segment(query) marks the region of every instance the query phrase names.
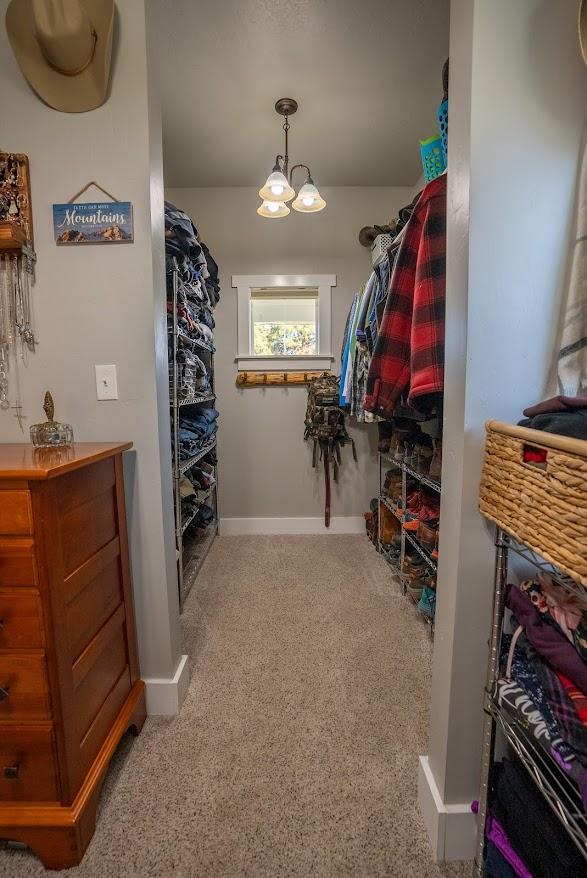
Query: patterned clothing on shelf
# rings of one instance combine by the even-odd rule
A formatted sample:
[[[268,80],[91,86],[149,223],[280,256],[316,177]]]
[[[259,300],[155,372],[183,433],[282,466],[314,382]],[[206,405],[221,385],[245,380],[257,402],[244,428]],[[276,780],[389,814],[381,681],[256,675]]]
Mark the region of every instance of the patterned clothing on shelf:
[[[535,580],[526,580],[520,583],[520,589],[527,594],[536,608],[545,620],[549,622],[563,634],[576,648],[583,660],[587,662],[587,623],[585,619],[584,606],[578,597],[568,592],[561,586],[554,582],[548,574],[540,573]]]

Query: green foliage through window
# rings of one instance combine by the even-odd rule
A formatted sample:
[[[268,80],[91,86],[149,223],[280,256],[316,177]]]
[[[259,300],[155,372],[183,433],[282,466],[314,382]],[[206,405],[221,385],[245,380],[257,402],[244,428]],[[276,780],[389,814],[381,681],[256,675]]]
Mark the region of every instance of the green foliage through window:
[[[291,323],[287,322],[255,322],[253,326],[253,340],[254,354],[260,356],[284,356],[311,355],[317,353],[316,340],[316,324],[308,322]]]

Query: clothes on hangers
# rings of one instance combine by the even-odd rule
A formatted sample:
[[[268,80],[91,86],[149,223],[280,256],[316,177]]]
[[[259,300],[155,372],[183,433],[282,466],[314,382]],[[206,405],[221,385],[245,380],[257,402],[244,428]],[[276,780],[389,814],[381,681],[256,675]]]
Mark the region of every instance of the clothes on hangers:
[[[347,320],[343,341],[343,347],[341,355],[341,365],[340,394],[339,405],[344,406],[350,404],[350,399],[345,394],[345,388],[348,388],[347,377],[348,373],[352,374],[352,360],[350,359],[351,333],[354,324],[360,297],[358,293],[354,295],[350,311]]]
[[[395,226],[397,234],[384,255],[374,267],[361,294],[354,298],[347,319],[344,335],[341,358],[341,405],[350,405],[351,413],[359,422],[376,420],[374,413],[366,404],[369,386],[368,381],[372,366],[373,353],[378,343],[379,333],[385,319],[389,319],[389,301],[394,270],[410,221],[423,193],[418,193],[411,203],[400,209],[399,218]],[[440,393],[432,393],[422,397],[425,410],[435,408]]]
[[[442,392],[444,383],[444,339],[446,260],[446,175],[444,174],[427,184],[408,222],[390,278],[389,289],[382,321],[370,366],[365,404],[366,409],[382,417],[390,417],[401,394],[408,389],[408,402],[417,401],[417,397]]]

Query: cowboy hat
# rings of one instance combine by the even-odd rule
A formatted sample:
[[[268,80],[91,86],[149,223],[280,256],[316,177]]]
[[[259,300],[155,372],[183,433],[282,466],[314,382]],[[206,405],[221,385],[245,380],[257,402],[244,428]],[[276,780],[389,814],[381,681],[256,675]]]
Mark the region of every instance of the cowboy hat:
[[[6,29],[13,50],[20,67],[29,84],[44,102],[58,111],[75,113],[89,111],[103,104],[107,96],[111,57],[114,11],[114,0],[11,0],[6,13]]]
[[[582,0],[579,12],[579,41],[584,62],[587,64],[587,0]]]

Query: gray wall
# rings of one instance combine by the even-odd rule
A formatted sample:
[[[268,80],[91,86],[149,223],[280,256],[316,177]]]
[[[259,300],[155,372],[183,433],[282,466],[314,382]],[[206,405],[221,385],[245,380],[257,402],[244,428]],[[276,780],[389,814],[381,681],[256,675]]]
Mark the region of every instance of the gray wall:
[[[220,472],[219,510],[222,518],[271,518],[317,516],[323,515],[323,478],[311,467],[311,447],[303,441],[303,425],[307,394],[306,388],[236,389],[237,311],[236,290],[231,288],[232,274],[309,273],[336,273],[338,284],[333,291],[332,319],[333,353],[338,359],[347,315],[354,293],[369,278],[370,253],[358,244],[358,232],[363,225],[385,222],[412,198],[412,188],[362,188],[348,187],[323,190],[328,208],[315,215],[292,214],[280,220],[261,219],[255,212],[259,202],[257,191],[249,188],[211,188],[166,190],[166,197],[190,214],[221,268],[222,298],[217,310],[216,342],[218,350],[216,361],[218,405],[221,415],[219,442]],[[339,487],[333,486],[332,516],[361,516],[377,491],[376,426],[359,426],[347,419],[357,445],[359,463],[355,465],[349,448],[344,450]]]
[[[164,280],[161,258],[163,251],[161,129],[158,102],[149,105],[145,0],[127,0],[118,6],[118,25],[111,94],[106,104],[91,113],[67,114],[50,109],[32,93],[15,61],[4,27],[0,27],[0,64],[2,119],[2,149],[29,154],[38,277],[33,294],[38,350],[19,371],[27,432],[21,433],[11,412],[0,412],[0,442],[28,442],[28,425],[43,419],[42,402],[45,389],[54,392],[57,419],[72,423],[77,441],[133,440],[134,452],[126,456],[127,498],[141,670],[144,677],[169,679],[174,675],[181,651],[174,553],[169,439]],[[51,204],[67,200],[89,180],[96,180],[120,199],[134,202],[135,241],[131,244],[107,246],[57,247],[53,239]],[[119,400],[97,402],[93,364],[117,364]],[[3,23],[7,2],[1,0],[0,15]],[[103,196],[90,189],[85,200]],[[153,233],[151,210],[157,222]]]
[[[484,445],[484,423],[489,417],[515,424],[524,409],[555,390],[550,381],[572,222],[579,154],[586,118],[587,71],[580,58],[574,0],[551,3],[540,0],[512,3],[507,0],[453,0],[451,7],[451,65],[449,139],[446,374],[440,551],[431,713],[430,766],[443,803],[462,806],[465,814],[478,789],[483,690],[490,619],[494,554],[492,530],[478,512],[478,495]]]

